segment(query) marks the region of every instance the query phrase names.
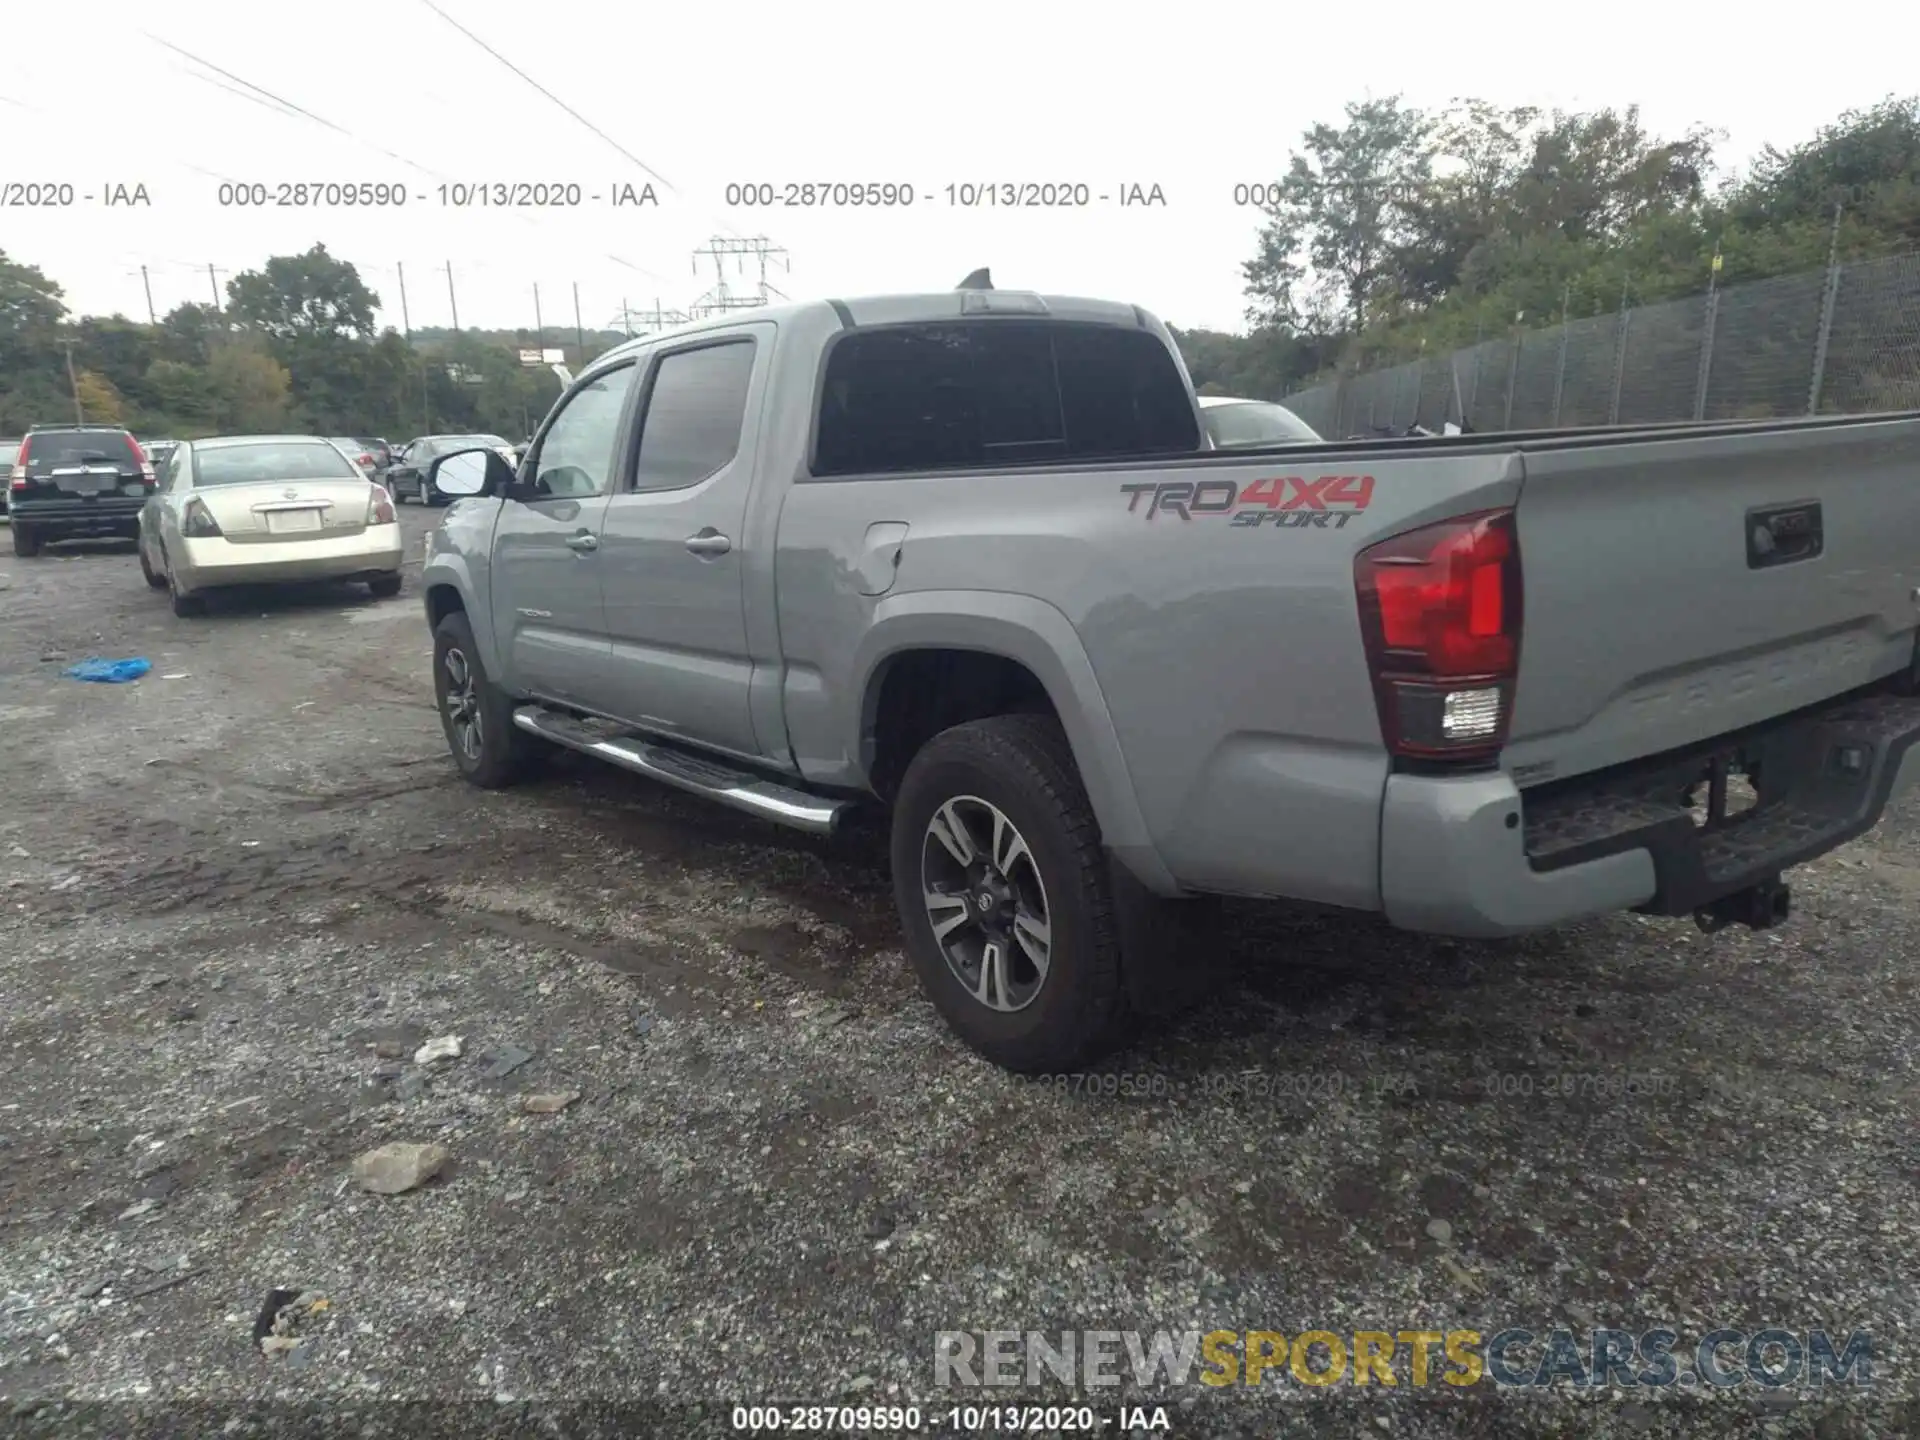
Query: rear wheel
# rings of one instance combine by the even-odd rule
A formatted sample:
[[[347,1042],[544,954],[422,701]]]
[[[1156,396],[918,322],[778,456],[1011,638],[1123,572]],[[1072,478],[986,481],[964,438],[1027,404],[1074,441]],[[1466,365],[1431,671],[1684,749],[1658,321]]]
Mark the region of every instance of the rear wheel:
[[[143,544],[138,544],[139,563],[144,579],[149,586],[155,589],[168,589],[168,583],[164,575],[157,573],[152,567]]]
[[[42,552],[44,541],[40,534],[32,527],[16,520],[11,525],[13,550],[16,556],[31,558],[37,556]]]
[[[371,594],[376,598],[391,598],[398,595],[402,588],[402,576],[397,573],[389,575],[382,575],[374,577],[367,582]]]
[[[457,611],[445,617],[435,629],[434,689],[443,729],[455,763],[464,779],[483,789],[504,788],[522,779],[542,753],[537,739],[512,725],[513,701],[486,676],[466,614]]]
[[[206,613],[206,601],[203,595],[182,592],[169,562],[164,577],[169,592],[172,611],[177,617],[188,618],[201,616]]]
[[[896,899],[912,961],[925,991],[960,1039],[992,1062],[1021,1073],[1065,1072],[1086,1065],[1122,1041],[1129,1021],[1110,873],[1096,821],[1059,725],[1050,715],[1002,715],[953,727],[931,740],[909,764],[894,805],[891,856]]]

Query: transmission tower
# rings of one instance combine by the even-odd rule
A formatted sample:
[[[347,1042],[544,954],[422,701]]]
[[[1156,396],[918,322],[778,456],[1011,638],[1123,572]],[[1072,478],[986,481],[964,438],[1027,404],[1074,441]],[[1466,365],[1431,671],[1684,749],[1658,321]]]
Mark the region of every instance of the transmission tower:
[[[629,337],[660,332],[690,322],[694,317],[686,311],[663,308],[657,299],[651,309],[638,309],[623,303],[621,309],[608,324],[609,328],[622,329]]]
[[[784,300],[790,298],[769,283],[768,276],[769,260],[778,257],[784,270],[790,270],[788,252],[765,237],[733,238],[716,236],[694,254],[694,274],[699,275],[699,263],[702,256],[711,259],[716,268],[716,284],[689,307],[696,318],[734,310],[767,306],[773,298]],[[736,273],[744,273],[747,257],[753,257],[757,261],[758,281],[754,294],[736,295],[728,286],[724,261],[730,257],[736,259]]]

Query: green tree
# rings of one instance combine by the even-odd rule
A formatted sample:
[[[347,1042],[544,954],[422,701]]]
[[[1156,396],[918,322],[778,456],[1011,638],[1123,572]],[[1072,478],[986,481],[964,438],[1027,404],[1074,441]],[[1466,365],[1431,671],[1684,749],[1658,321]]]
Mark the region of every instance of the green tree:
[[[0,250],[0,433],[17,435],[33,423],[46,421],[50,416],[71,416],[71,398],[67,388],[61,344],[62,326],[67,312],[61,287],[36,266],[12,260]]]
[[[372,337],[379,297],[362,282],[354,265],[331,256],[324,245],[317,244],[302,255],[271,257],[260,270],[243,272],[227,282],[229,313],[235,321],[279,340],[320,337]]]
[[[75,375],[74,388],[85,420],[90,423],[121,425],[126,423],[126,408],[122,397],[110,380],[96,371],[82,370]]]
[[[1374,292],[1393,277],[1395,256],[1408,240],[1416,203],[1430,180],[1432,155],[1426,144],[1432,122],[1397,96],[1346,105],[1344,125],[1316,124],[1303,136],[1303,150],[1295,153],[1259,236],[1257,253],[1244,269],[1251,301],[1249,319],[1286,329],[1363,328]]]
[[[290,374],[261,343],[240,337],[216,347],[206,369],[218,425],[227,433],[276,433],[293,429],[292,382]]]

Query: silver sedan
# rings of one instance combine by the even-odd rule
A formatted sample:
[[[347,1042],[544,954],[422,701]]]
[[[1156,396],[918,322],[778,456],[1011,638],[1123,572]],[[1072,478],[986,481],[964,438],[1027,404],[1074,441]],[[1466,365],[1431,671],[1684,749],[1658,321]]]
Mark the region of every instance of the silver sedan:
[[[401,589],[402,541],[393,501],[386,488],[370,480],[337,444],[318,436],[240,436],[184,442],[172,453],[156,490],[140,512],[138,549],[141,568],[150,586],[169,590],[176,615],[202,614],[207,592],[225,586],[336,580],[365,582],[377,598],[397,595]]]
[[[1291,410],[1277,403],[1236,397],[1202,396],[1199,401],[1208,436],[1214,448],[1324,443],[1322,436]]]

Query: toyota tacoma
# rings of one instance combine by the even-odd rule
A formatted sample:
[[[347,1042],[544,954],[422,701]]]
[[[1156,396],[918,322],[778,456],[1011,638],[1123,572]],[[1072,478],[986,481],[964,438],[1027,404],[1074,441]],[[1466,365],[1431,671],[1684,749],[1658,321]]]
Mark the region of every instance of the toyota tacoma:
[[[1862,834],[1920,770],[1915,640],[1920,618],[1920,417],[1904,415],[1215,448],[1169,331],[1137,306],[992,289],[976,276],[961,291],[759,308],[628,343],[591,362],[561,396],[517,468],[484,448],[433,459],[423,488],[458,499],[430,539],[422,579],[440,713],[456,766],[476,786],[504,786],[557,744],[801,831],[830,832],[854,805],[884,806],[905,948],[927,993],[954,1030],[982,1055],[1017,1071],[1068,1070],[1111,1048],[1169,985],[1165,918],[1184,896],[1269,897],[1344,906],[1419,932],[1501,938],[1619,909],[1765,928],[1787,917],[1786,870]]]

